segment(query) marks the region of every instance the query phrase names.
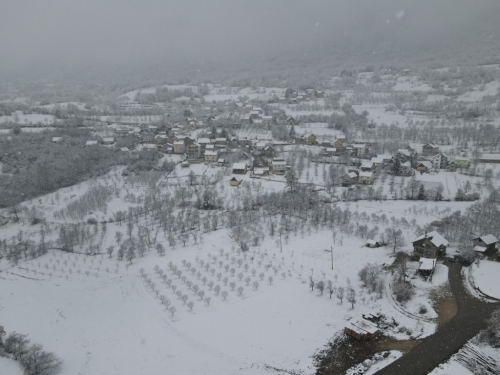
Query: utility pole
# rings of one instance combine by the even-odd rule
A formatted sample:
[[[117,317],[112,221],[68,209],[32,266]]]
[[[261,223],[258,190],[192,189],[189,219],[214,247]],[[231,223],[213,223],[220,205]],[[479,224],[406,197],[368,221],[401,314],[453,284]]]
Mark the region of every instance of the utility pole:
[[[333,271],[333,246],[331,246],[331,251],[330,249],[331,257],[331,268]]]

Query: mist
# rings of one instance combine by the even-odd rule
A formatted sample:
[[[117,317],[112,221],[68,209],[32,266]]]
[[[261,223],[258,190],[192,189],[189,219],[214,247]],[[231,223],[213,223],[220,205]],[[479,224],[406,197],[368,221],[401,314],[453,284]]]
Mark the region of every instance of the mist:
[[[59,69],[78,69],[90,66],[101,67],[177,63],[242,61],[255,58],[273,58],[283,56],[301,56],[307,53],[330,54],[342,54],[342,48],[346,47],[372,54],[379,52],[381,47],[396,49],[409,48],[421,52],[468,41],[473,34],[485,43],[494,41],[499,29],[495,21],[500,9],[498,2],[490,1],[444,0],[437,1],[395,0],[372,1],[322,0],[307,1],[287,0],[254,0],[250,1],[210,0],[150,0],[146,1],[130,0],[52,0],[40,1],[5,1],[0,14],[0,47],[2,57],[1,70],[21,72],[44,68]]]

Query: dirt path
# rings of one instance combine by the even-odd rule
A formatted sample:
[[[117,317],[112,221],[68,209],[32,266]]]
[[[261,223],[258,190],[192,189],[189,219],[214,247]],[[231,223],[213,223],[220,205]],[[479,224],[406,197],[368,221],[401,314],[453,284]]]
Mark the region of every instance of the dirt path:
[[[456,300],[451,298],[440,298],[438,301],[438,306],[437,306],[439,317],[439,326],[443,326],[454,318],[458,312],[458,306]]]
[[[458,312],[452,317],[454,309],[451,302],[443,301],[444,316],[443,323],[435,334],[424,339],[422,343],[411,350],[405,355],[375,374],[379,375],[421,375],[426,374],[459,350],[464,344],[486,326],[485,321],[499,305],[498,303],[486,303],[474,298],[467,293],[462,282],[461,273],[461,265],[454,263],[447,263],[449,270],[449,279],[451,290],[457,302]],[[444,323],[446,319],[450,319],[448,323]]]

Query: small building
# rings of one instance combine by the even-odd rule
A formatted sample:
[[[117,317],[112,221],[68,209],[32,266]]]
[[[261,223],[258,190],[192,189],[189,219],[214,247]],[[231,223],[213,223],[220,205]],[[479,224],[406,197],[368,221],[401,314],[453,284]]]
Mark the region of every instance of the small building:
[[[432,168],[432,163],[429,161],[421,161],[423,162],[419,162],[416,168],[417,171],[423,173],[429,173]]]
[[[360,172],[358,179],[359,184],[370,185],[372,185],[374,181],[375,176],[373,172]]]
[[[111,145],[115,143],[114,138],[110,137],[105,137],[107,138],[103,138],[102,141],[103,145]]]
[[[457,168],[469,168],[470,164],[470,160],[468,157],[457,156],[454,160]]]
[[[378,327],[374,324],[366,320],[357,320],[359,321],[350,322],[346,325],[344,329],[344,333],[359,340],[370,340],[376,338],[380,333]]]
[[[327,147],[325,152],[327,156],[333,156],[337,154],[337,149],[335,148],[331,148],[329,147],[328,149]]]
[[[349,172],[343,176],[343,184],[344,186],[348,186],[357,184],[358,180],[358,175],[354,172]]]
[[[375,170],[375,166],[373,161],[369,160],[363,160],[360,167],[361,171],[366,172],[370,172],[374,170]]]
[[[367,144],[354,144],[352,145],[353,151],[353,155],[358,156],[364,156],[369,150],[369,148]]]
[[[253,175],[256,177],[260,177],[269,175],[270,172],[269,167],[255,167],[253,171]]]
[[[455,172],[457,168],[457,166],[454,160],[453,160],[448,163],[448,165],[447,170],[451,172]]]
[[[185,145],[184,141],[174,141],[173,145],[174,153],[177,154],[181,154],[185,152]]]
[[[377,241],[373,240],[367,240],[366,243],[366,247],[375,248],[381,247],[381,243]]]
[[[317,144],[317,138],[313,133],[309,133],[305,135],[304,136],[304,141],[308,144],[313,144],[311,145]]]
[[[62,141],[62,137],[53,137],[52,140],[53,143],[61,143]]]
[[[275,156],[276,152],[275,148],[274,147],[269,145],[263,148],[262,151],[265,156],[269,158],[273,158]]]
[[[437,170],[438,169],[447,169],[448,167],[449,158],[445,155],[441,153],[437,153],[439,154],[433,156],[431,160],[432,162],[433,168]]]
[[[181,163],[181,167],[185,168],[189,168],[190,164],[188,161],[184,161]]]
[[[425,144],[422,149],[423,155],[435,155],[439,154],[440,151],[439,146],[436,145],[431,143],[427,143],[429,144]]]
[[[431,276],[434,272],[436,264],[436,259],[424,258],[420,258],[419,263],[418,274],[422,276]]]
[[[490,234],[487,235],[475,238],[473,240],[474,251],[487,255],[492,254],[496,252],[496,247],[499,241],[496,237]]]
[[[500,163],[500,154],[483,154],[479,159],[480,162],[483,163]]]
[[[85,146],[90,146],[97,145],[98,143],[98,141],[94,140],[90,140],[86,142]]]
[[[119,153],[128,153],[130,151],[127,147],[123,147],[119,149]]]
[[[230,186],[235,187],[239,186],[241,184],[242,180],[239,180],[239,181],[234,177],[230,179]]]
[[[206,151],[204,156],[205,158],[205,162],[217,162],[218,160],[218,152],[216,151]]]
[[[407,161],[400,164],[400,170],[399,174],[403,176],[409,176],[413,174],[413,171],[411,167],[411,163],[408,161]]]
[[[243,175],[247,173],[247,164],[245,163],[235,163],[234,165],[233,163],[232,172],[234,174],[241,174]]]
[[[271,166],[273,174],[285,174],[286,168],[286,162],[283,160],[273,160]]]
[[[344,148],[345,141],[345,137],[337,137],[333,143],[332,141],[332,147],[335,148],[340,149]]]
[[[435,259],[442,256],[446,255],[446,249],[449,243],[446,239],[437,232],[433,231],[434,232],[426,233],[412,241],[414,249],[414,255],[426,258]]]

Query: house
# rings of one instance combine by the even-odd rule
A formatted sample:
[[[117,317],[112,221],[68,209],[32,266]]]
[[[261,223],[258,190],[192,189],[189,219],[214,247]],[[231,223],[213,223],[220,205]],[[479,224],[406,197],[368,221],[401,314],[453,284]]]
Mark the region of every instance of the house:
[[[275,174],[285,174],[286,168],[286,162],[283,160],[273,160],[271,165],[272,169],[272,172]]]
[[[304,135],[304,141],[308,144],[313,144],[311,145],[317,144],[317,137],[312,133],[306,133],[308,134]]]
[[[201,151],[201,147],[198,143],[194,142],[189,144],[186,147],[186,152],[188,156],[188,158],[194,159],[198,159],[200,157]]]
[[[446,253],[446,249],[449,243],[446,239],[437,232],[433,231],[434,232],[427,233],[417,238],[412,242],[414,249],[414,255],[426,258],[434,259],[440,257],[444,256]]]
[[[235,187],[239,186],[241,184],[242,180],[238,181],[234,176],[233,178],[231,178],[230,182],[230,186]]]
[[[474,251],[482,254],[487,255],[492,254],[496,252],[496,247],[499,241],[496,237],[490,234],[487,235],[475,238],[473,240]]]
[[[370,340],[376,338],[380,333],[378,327],[374,324],[366,320],[357,320],[359,321],[350,322],[346,325],[344,329],[344,333],[359,340]]]
[[[62,141],[62,137],[53,137],[52,140],[53,143],[61,143]]]
[[[98,143],[98,142],[94,140],[90,140],[86,142],[85,146],[90,146],[97,145]]]
[[[408,161],[407,161],[400,164],[400,170],[399,174],[403,176],[408,176],[413,174],[413,171],[411,167],[411,163]]]
[[[437,153],[439,154],[433,156],[431,160],[433,168],[436,169],[446,169],[448,168],[449,158],[445,155],[441,153]]]
[[[222,137],[220,138],[216,138],[215,140],[215,144],[218,145],[227,145],[227,139]]]
[[[374,240],[367,240],[366,243],[366,247],[375,248],[381,247],[383,245],[379,242]]]
[[[364,144],[353,144],[352,146],[354,153],[353,151],[353,155],[358,156],[364,156],[368,151],[369,150],[368,145]]]
[[[173,145],[174,149],[174,153],[177,154],[181,154],[185,152],[185,146],[184,141],[174,141]]]
[[[378,168],[383,166],[388,163],[392,160],[392,156],[389,154],[383,154],[375,157],[372,157],[371,161],[373,162],[375,168]]]
[[[356,184],[358,181],[358,175],[354,172],[350,172],[343,176],[343,185],[348,186]]]
[[[345,148],[344,147],[345,141],[345,137],[337,137],[333,143],[332,141],[332,147],[339,149]]]
[[[124,153],[128,153],[130,151],[127,147],[123,147],[119,149],[119,153],[124,154]]]
[[[470,159],[467,157],[458,156],[454,159],[457,168],[469,168],[470,164]]]
[[[483,154],[479,159],[480,162],[483,163],[496,163],[496,164],[500,163],[500,154]]]
[[[457,168],[457,166],[455,162],[455,160],[454,162],[453,160],[448,163],[448,168],[447,166],[448,171],[453,172],[455,172]]]
[[[275,148],[272,146],[267,146],[262,149],[264,155],[269,158],[273,158],[275,156],[276,152]]]
[[[436,264],[436,259],[424,258],[420,258],[419,263],[418,274],[422,276],[431,276],[434,272]]]
[[[423,145],[422,151],[423,155],[428,156],[432,155],[436,155],[440,153],[439,145],[438,147],[437,145],[430,143]]]
[[[107,137],[102,139],[102,143],[105,145],[111,145],[115,143],[114,138],[110,137]]]
[[[363,160],[360,167],[361,171],[367,172],[371,172],[371,171],[375,170],[375,166],[373,162],[374,161]]]
[[[325,154],[328,156],[332,156],[336,155],[337,151],[337,149],[335,148],[326,148]]]
[[[432,163],[429,161],[422,161],[417,164],[416,170],[419,172],[423,173],[427,172],[428,173],[432,168]]]
[[[205,158],[205,162],[217,162],[218,160],[218,152],[216,151],[206,151],[204,156]]]
[[[234,165],[233,163],[232,172],[234,174],[241,174],[243,175],[247,173],[247,164],[245,163],[235,163]]]
[[[372,185],[374,181],[374,173],[372,172],[360,172],[359,176],[358,177],[358,182],[361,184],[368,185]]]
[[[260,177],[269,175],[270,171],[269,167],[255,167],[253,171],[253,175],[256,177]]]

